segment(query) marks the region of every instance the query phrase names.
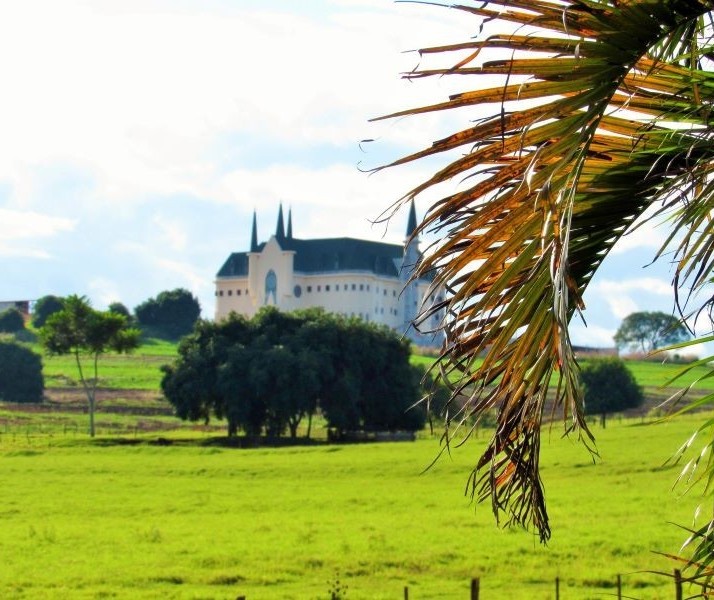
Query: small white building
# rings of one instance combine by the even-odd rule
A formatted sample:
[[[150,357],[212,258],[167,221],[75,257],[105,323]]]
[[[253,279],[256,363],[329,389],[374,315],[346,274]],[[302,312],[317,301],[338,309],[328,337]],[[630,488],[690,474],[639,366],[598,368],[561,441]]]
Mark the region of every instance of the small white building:
[[[284,225],[282,205],[279,210],[276,231],[267,242],[258,243],[257,220],[254,212],[250,251],[231,254],[218,272],[216,278],[216,320],[224,319],[232,312],[251,317],[263,306],[272,305],[284,311],[320,306],[328,311],[388,326],[402,333],[420,345],[435,346],[440,344],[442,336],[427,332],[440,324],[440,316],[431,317],[431,323],[422,323],[419,327],[424,333],[417,332],[412,323],[423,306],[441,301],[441,292],[433,289],[429,279],[409,280],[415,265],[420,258],[418,240],[411,237],[417,226],[415,207],[411,202],[405,245],[400,245],[349,238],[335,238],[304,240],[293,237],[291,212],[288,213],[287,230]]]

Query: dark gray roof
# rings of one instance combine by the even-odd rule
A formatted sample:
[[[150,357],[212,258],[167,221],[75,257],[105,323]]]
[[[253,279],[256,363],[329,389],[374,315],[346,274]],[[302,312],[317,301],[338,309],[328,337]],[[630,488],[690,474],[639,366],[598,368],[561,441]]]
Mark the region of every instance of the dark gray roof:
[[[283,250],[295,251],[294,270],[300,273],[318,273],[342,271],[366,271],[382,276],[398,277],[404,250],[402,245],[347,238],[340,238],[305,240],[286,238],[278,242]],[[239,277],[248,275],[248,252],[232,253],[216,275],[219,277]],[[257,251],[261,252],[265,246],[265,242],[258,246]]]

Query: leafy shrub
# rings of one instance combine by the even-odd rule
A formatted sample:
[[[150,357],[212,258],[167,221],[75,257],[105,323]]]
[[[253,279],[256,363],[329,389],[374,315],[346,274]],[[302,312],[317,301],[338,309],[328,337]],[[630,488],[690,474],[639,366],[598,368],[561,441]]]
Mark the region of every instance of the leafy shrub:
[[[0,339],[0,399],[7,402],[28,403],[37,403],[42,401],[44,388],[41,357],[27,348],[14,342]]]
[[[0,312],[0,332],[5,333],[15,333],[24,329],[25,327],[24,318],[18,309],[14,308],[11,308]]]
[[[63,299],[60,297],[52,295],[46,295],[37,300],[33,309],[32,324],[34,327],[38,329],[44,325],[48,317],[57,312],[63,308]]]
[[[620,358],[611,357],[609,358],[590,360],[583,365],[581,372],[581,381],[583,386],[586,414],[601,414],[601,423],[605,427],[605,414],[638,407],[644,402],[644,395],[631,372]]]
[[[198,300],[189,291],[182,288],[178,288],[173,290],[160,292],[155,299],[151,298],[142,303],[135,308],[136,319],[145,333],[154,334],[158,337],[166,337],[170,339],[176,339],[191,332],[200,315],[201,308]]]

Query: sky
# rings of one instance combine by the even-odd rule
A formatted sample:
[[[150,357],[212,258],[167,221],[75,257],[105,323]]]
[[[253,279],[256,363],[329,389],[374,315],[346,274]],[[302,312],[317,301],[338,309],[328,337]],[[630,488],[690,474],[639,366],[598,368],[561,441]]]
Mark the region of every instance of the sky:
[[[464,79],[406,82],[398,76],[419,64],[414,48],[468,39],[478,31],[478,23],[453,10],[386,0],[62,0],[30,0],[0,4],[0,71],[3,79],[0,124],[0,300],[33,300],[45,295],[85,294],[100,310],[116,300],[131,308],[164,290],[185,287],[198,297],[205,318],[214,315],[214,275],[231,252],[248,250],[253,210],[257,213],[259,242],[273,234],[279,205],[292,210],[294,235],[299,238],[346,236],[402,243],[408,215],[400,211],[387,223],[373,224],[398,199],[440,164],[438,160],[369,174],[365,171],[418,149],[463,125],[467,115],[430,115],[373,123],[368,119],[408,107],[442,100],[465,84]],[[587,327],[575,320],[570,330],[575,344],[609,347],[622,318],[637,310],[672,310],[671,269],[665,260],[647,267],[666,234],[664,227],[647,226],[622,240],[591,284],[585,298]]]

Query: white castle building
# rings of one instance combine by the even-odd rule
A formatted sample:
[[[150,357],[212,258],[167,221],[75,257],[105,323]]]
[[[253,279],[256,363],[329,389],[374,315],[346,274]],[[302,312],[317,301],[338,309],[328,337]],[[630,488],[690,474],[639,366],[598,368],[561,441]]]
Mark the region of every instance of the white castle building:
[[[231,253],[216,275],[216,320],[220,320],[235,312],[250,318],[263,306],[273,305],[284,311],[320,306],[328,311],[388,326],[402,333],[420,345],[439,346],[442,336],[417,331],[412,325],[422,306],[441,301],[441,292],[433,290],[429,279],[409,280],[420,255],[417,238],[411,238],[418,225],[413,201],[410,208],[405,244],[401,245],[348,238],[333,238],[304,240],[293,237],[292,214],[289,210],[286,229],[284,223],[282,205],[279,210],[275,234],[266,242],[258,243],[257,220],[254,212],[250,251]],[[440,317],[434,316],[429,324],[420,324],[420,330],[426,331],[439,325]]]

